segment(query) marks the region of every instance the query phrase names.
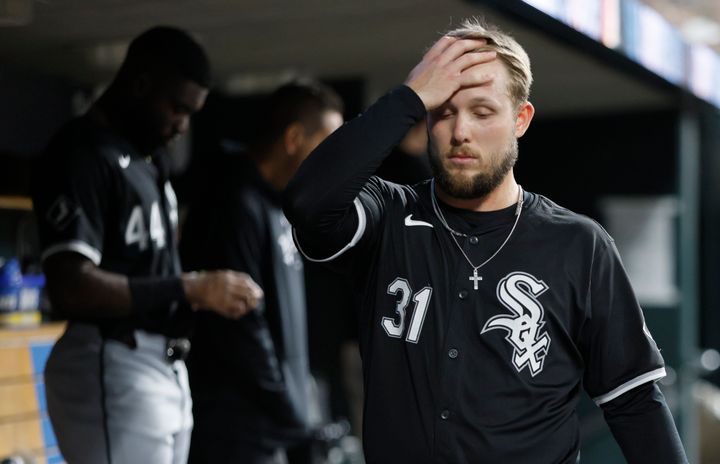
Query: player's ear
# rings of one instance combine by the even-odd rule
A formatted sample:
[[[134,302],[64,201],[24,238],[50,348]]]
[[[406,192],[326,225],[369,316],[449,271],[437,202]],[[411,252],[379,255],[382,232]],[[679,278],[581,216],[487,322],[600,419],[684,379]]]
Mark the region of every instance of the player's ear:
[[[283,133],[283,143],[286,153],[293,156],[299,151],[303,144],[305,139],[305,128],[301,122],[294,122],[287,126]]]
[[[515,124],[515,137],[517,138],[522,137],[528,128],[533,118],[535,111],[534,107],[529,101],[525,101],[527,102],[522,103],[518,109]]]

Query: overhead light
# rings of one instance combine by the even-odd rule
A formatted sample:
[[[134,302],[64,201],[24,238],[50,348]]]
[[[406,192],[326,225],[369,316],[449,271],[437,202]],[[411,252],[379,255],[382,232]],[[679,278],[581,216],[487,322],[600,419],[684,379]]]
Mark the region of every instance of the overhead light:
[[[707,18],[698,16],[686,21],[681,24],[681,32],[688,41],[694,43],[700,43],[713,46],[720,44],[720,24]]]
[[[33,18],[33,0],[0,0],[0,26],[22,26],[30,24]]]

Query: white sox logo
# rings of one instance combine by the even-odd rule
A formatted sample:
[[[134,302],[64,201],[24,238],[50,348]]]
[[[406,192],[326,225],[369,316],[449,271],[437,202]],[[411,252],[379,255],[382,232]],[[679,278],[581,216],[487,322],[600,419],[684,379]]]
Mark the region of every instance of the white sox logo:
[[[488,320],[480,333],[484,334],[492,329],[503,329],[507,331],[506,339],[514,348],[512,361],[518,373],[527,366],[533,377],[542,371],[545,358],[547,354],[551,340],[547,332],[541,330],[545,324],[543,307],[536,298],[548,289],[547,285],[542,281],[529,274],[522,272],[515,272],[508,275],[499,282],[496,292],[498,299],[510,310],[515,314],[511,316],[505,315],[495,316]]]

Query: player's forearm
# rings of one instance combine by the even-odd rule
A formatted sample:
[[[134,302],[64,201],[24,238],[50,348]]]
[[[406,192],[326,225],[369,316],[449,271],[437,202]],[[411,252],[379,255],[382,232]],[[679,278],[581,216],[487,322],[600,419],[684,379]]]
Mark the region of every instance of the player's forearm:
[[[44,264],[44,269],[47,279],[47,291],[54,309],[61,315],[70,319],[91,320],[126,317],[133,313],[127,276],[104,271],[98,268],[90,261],[71,252],[49,257]]]
[[[286,189],[284,196],[284,211],[289,220],[297,229],[310,230],[325,226],[332,227],[352,208],[353,201],[363,187],[395,145],[399,143],[406,133],[426,113],[421,99],[408,87],[400,86],[379,100],[361,115],[345,124],[320,144],[302,165]]]
[[[672,417],[662,394],[657,386],[653,384],[649,384],[636,388],[603,406],[605,418],[628,463],[633,464],[652,463],[657,464],[684,464],[688,462],[684,449]]]
[[[94,321],[122,318],[134,316],[141,320],[162,320],[179,307],[187,303],[181,278],[173,276],[151,277],[130,277],[101,269],[89,260],[75,253],[64,253],[48,258],[44,264],[49,295],[54,308],[61,315],[73,320]]]

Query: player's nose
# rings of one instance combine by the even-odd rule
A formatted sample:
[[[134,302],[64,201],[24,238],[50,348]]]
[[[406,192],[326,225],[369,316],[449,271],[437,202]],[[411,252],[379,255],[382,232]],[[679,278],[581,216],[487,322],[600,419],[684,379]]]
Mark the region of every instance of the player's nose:
[[[461,144],[469,142],[469,130],[467,118],[459,114],[453,119],[452,134],[453,142],[456,144]]]

